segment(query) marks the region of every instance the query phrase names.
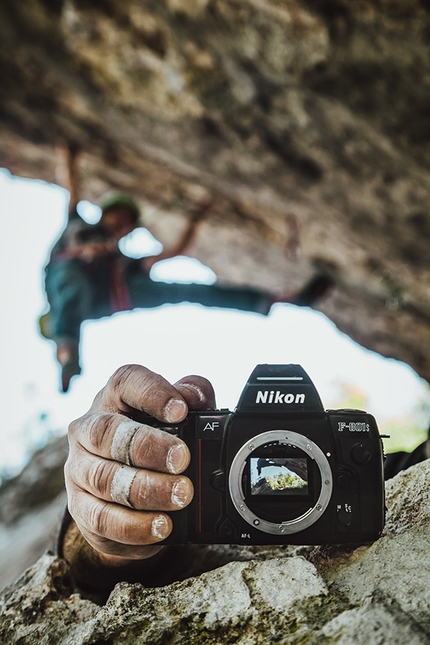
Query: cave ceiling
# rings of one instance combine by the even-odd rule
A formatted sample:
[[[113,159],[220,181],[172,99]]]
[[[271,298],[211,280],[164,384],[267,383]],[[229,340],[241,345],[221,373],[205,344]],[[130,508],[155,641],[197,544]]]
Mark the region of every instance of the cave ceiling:
[[[79,147],[82,198],[96,201],[109,188],[128,191],[141,201],[143,223],[166,246],[173,245],[191,221],[195,221],[195,237],[186,252],[211,267],[223,282],[254,285],[274,292],[299,289],[316,274],[328,275],[334,284],[330,291],[313,305],[353,339],[371,350],[409,363],[425,380],[430,378],[430,2],[423,0],[242,0],[29,0],[22,2],[3,0],[0,6],[0,165],[14,174],[63,184],[58,157],[67,141]]]

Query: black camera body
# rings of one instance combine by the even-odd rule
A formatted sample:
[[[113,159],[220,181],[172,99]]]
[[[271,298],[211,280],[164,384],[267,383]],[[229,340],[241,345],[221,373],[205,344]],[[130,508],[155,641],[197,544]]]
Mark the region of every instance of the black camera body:
[[[287,364],[283,365],[258,365],[251,374],[234,412],[222,409],[190,412],[185,421],[169,429],[185,441],[191,452],[191,462],[186,474],[194,483],[195,495],[189,506],[172,514],[174,529],[165,542],[169,544],[201,543],[206,544],[320,544],[365,543],[379,538],[384,525],[385,510],[382,442],[374,417],[362,411],[347,409],[324,411],[318,392],[304,369],[300,365]]]

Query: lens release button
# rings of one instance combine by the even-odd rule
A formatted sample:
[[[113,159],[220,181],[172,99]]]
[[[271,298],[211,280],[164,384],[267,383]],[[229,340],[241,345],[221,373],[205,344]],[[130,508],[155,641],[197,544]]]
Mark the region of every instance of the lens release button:
[[[359,464],[362,465],[366,464],[370,459],[372,455],[371,449],[363,443],[357,443],[352,447],[351,452],[351,456],[354,461]]]

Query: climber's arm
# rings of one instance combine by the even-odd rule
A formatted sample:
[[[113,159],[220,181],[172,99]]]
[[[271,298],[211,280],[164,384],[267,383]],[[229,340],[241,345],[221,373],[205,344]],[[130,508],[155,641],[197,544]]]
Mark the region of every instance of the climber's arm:
[[[142,263],[146,271],[149,272],[153,265],[158,262],[185,254],[195,240],[200,223],[212,206],[212,200],[207,200],[199,204],[190,218],[184,230],[175,244],[172,246],[163,250],[160,254],[143,258]]]

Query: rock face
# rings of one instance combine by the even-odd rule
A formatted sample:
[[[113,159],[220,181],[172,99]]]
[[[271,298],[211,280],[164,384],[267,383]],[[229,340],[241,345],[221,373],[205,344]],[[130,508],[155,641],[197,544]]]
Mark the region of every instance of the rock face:
[[[45,448],[38,451],[20,474],[7,482],[0,487],[0,589],[14,582],[26,568],[33,564],[47,548],[54,546],[60,522],[66,503],[63,470],[68,448],[66,436],[51,441]]]
[[[254,284],[274,291],[302,286],[316,271],[329,274],[336,284],[327,298],[315,304],[343,330],[366,347],[408,363],[423,377],[430,381],[430,213],[429,80],[430,36],[429,3],[423,0],[388,1],[306,0],[108,0],[96,3],[80,0],[4,0],[0,7],[0,79],[0,164],[18,174],[57,182],[55,146],[69,140],[81,147],[82,198],[97,199],[107,187],[128,190],[142,201],[144,224],[166,245],[173,244],[191,217],[196,221],[196,238],[186,252],[210,265],[223,281]]]
[[[161,588],[147,589],[138,584],[119,583],[115,588],[103,608],[80,597],[71,587],[67,563],[47,553],[0,597],[0,639],[6,645],[25,645],[54,643],[58,645],[168,643],[198,644],[233,643],[249,645],[270,643],[344,645],[424,645],[430,641],[430,567],[427,554],[430,535],[430,462],[426,461],[400,474],[389,483],[387,489],[388,516],[384,535],[372,545],[356,549],[326,548],[243,548],[240,561],[234,561],[212,571]],[[232,558],[237,560],[237,549],[232,551]]]

